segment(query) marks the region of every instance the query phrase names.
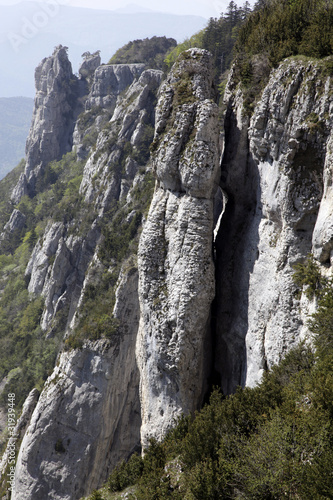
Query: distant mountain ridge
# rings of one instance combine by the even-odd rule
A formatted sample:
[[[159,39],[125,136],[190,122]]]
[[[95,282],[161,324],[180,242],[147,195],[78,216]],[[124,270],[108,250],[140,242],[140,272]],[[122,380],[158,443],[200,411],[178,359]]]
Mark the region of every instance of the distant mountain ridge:
[[[154,11],[151,9],[149,9],[133,3],[129,3],[131,4],[128,4],[124,7],[118,8],[113,10],[113,12],[124,13],[129,14],[127,13],[147,12],[151,13],[155,12],[156,13],[158,11]]]
[[[0,123],[0,180],[11,170],[12,170],[25,155],[25,144],[27,135],[30,127],[34,102],[32,98],[22,97],[14,97],[10,98],[0,98],[0,114],[1,118]]]
[[[56,3],[42,4],[31,2],[22,2],[12,6],[0,6],[0,58],[2,65],[2,78],[0,84],[0,97],[9,97],[17,95],[34,96],[34,70],[46,53],[51,53],[56,45],[62,44],[69,47],[70,58],[73,64],[73,70],[76,71],[81,61],[81,54],[87,50],[92,51],[101,50],[102,61],[106,62],[113,55],[116,50],[131,40],[155,36],[165,36],[175,38],[178,42],[203,28],[207,22],[205,18],[197,16],[182,16],[164,13],[148,12],[141,12],[129,13],[64,6]]]

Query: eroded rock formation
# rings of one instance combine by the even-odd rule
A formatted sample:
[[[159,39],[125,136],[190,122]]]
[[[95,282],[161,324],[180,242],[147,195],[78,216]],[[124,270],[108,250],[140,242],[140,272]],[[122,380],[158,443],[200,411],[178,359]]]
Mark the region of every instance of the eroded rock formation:
[[[118,326],[112,338],[85,342],[81,349],[63,351],[40,397],[24,437],[17,462],[14,500],[76,500],[100,486],[116,463],[141,446],[145,447],[150,437],[162,438],[181,413],[190,413],[199,408],[212,381],[220,383],[225,394],[234,391],[237,385],[255,386],[262,374],[307,334],[306,313],[316,304],[299,297],[292,277],[294,265],[312,252],[325,273],[330,271],[333,246],[332,164],[332,82],[317,62],[286,60],[272,74],[250,118],[244,110],[246,98],[232,71],[225,95],[224,151],[221,165],[221,129],[215,97],[210,56],[205,50],[191,49],[183,53],[162,85],[162,72],[139,65],[98,65],[98,54],[83,65],[77,88],[83,112],[73,125],[78,109],[72,101],[72,75],[65,48],[58,48],[53,56],[39,65],[35,116],[28,142],[27,167],[13,194],[14,202],[33,190],[46,162],[58,158],[74,144],[80,158],[86,161],[79,193],[93,216],[88,228],[80,233],[81,220],[61,221],[50,220],[33,251],[26,271],[29,293],[45,297],[42,328],[52,336],[52,321],[60,310],[66,311],[65,336],[76,327],[87,291],[102,268],[111,275],[118,265],[113,253],[106,265],[101,262],[100,249],[106,236],[101,229],[117,206],[122,208],[118,221],[143,221],[138,253],[123,261],[112,308]],[[147,179],[153,170],[157,182],[148,215],[135,197],[145,197]],[[24,214],[15,209],[6,227],[6,234],[24,228]],[[154,125],[152,164],[147,159]],[[60,111],[54,111],[55,102],[64,103]],[[160,86],[157,110],[154,99]]]
[[[142,233],[138,255],[140,289],[141,320],[137,343],[137,355],[140,372],[140,392],[142,416],[141,440],[144,447],[150,437],[161,438],[182,413],[191,413],[202,403],[210,364],[209,325],[211,303],[215,294],[214,268],[212,247],[214,198],[219,182],[219,152],[218,109],[213,99],[211,62],[209,54],[202,50],[194,49],[185,53],[183,58],[177,63],[161,89],[156,115],[155,143],[157,150],[152,159],[156,170],[157,183],[148,218]]]
[[[278,362],[287,350],[297,343],[306,330],[295,285],[292,278],[295,264],[304,260],[311,251],[324,262],[330,259],[331,239],[332,202],[329,198],[331,171],[331,111],[332,107],[331,78],[323,75],[319,64],[292,60],[283,63],[273,72],[249,122],[244,112],[242,94],[233,89],[234,82],[230,80],[227,93],[228,107],[226,118],[226,147],[222,167],[221,185],[228,195],[228,201],[217,242],[217,274],[218,286],[216,302],[217,326],[216,340],[218,349],[215,365],[221,376],[224,392],[231,392],[239,385],[254,385],[260,381],[264,370]]]
[[[43,169],[50,161],[59,159],[72,148],[72,136],[74,125],[74,120],[78,91],[77,80],[72,71],[72,67],[67,55],[67,48],[60,45],[55,50],[52,56],[44,59],[35,70],[35,77],[36,95],[32,123],[26,145],[26,162],[25,171],[21,176],[12,194],[12,201],[17,204],[23,196],[34,194],[36,180]]]

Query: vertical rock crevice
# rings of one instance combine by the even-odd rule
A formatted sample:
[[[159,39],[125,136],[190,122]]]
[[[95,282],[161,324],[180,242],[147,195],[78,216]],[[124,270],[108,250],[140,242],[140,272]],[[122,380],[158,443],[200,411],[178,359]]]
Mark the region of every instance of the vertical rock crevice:
[[[221,168],[221,188],[226,193],[228,200],[226,204],[215,243],[216,262],[215,337],[216,348],[215,353],[215,371],[220,375],[222,391],[226,394],[233,392],[238,385],[244,385],[246,376],[246,350],[245,339],[248,326],[248,295],[250,275],[257,257],[258,237],[258,209],[257,202],[260,197],[258,190],[258,171],[249,151],[248,127],[249,119],[243,112],[243,99],[241,93],[237,93],[234,101],[229,101],[225,117],[225,146]]]
[[[221,186],[229,197],[216,242],[217,267],[216,334],[218,346],[215,367],[221,375],[223,392],[232,393],[238,384],[252,386],[261,380],[264,371],[280,360],[282,356],[304,336],[306,327],[293,276],[295,264],[304,260],[311,251],[323,262],[329,261],[331,249],[331,205],[328,199],[330,170],[331,88],[330,80],[315,63],[290,60],[273,72],[250,120],[244,117],[242,92],[230,81],[227,90],[228,109],[226,115],[226,141],[222,167]]]

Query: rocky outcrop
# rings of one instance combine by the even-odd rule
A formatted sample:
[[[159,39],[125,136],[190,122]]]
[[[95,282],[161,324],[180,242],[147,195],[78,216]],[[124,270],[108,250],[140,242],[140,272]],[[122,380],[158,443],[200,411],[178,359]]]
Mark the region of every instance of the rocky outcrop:
[[[123,96],[118,97],[117,104],[107,127],[102,130],[98,137],[96,152],[91,155],[86,164],[80,189],[81,193],[85,195],[85,200],[90,203],[95,199],[95,206],[102,213],[109,207],[111,200],[124,200],[132,184],[139,167],[147,162],[149,155],[149,145],[152,138],[148,133],[153,131],[155,116],[154,102],[162,77],[162,72],[158,70],[146,70],[132,83]],[[132,67],[137,67],[143,69],[143,65],[128,65]],[[123,150],[127,144],[128,154]],[[124,72],[124,65],[120,65]]]
[[[162,72],[157,70],[146,70],[128,89],[124,96],[119,98],[110,123],[104,122],[97,127],[97,148],[87,160],[80,189],[87,203],[92,205],[96,212],[97,218],[84,234],[73,234],[73,229],[76,225],[75,220],[66,224],[59,222],[50,222],[44,232],[43,238],[38,241],[33,251],[25,273],[29,282],[28,291],[35,295],[41,294],[46,300],[41,325],[44,331],[52,328],[52,322],[58,311],[68,309],[66,323],[71,325],[84,290],[84,285],[87,284],[86,273],[95,253],[101,234],[100,219],[113,203],[120,200],[124,202],[131,189],[140,164],[129,156],[125,161],[123,150],[125,142],[130,142],[134,148],[140,148],[143,141],[141,131],[152,127],[154,123],[154,99],[162,77]],[[126,65],[121,65],[123,69],[119,72],[115,71],[119,78],[118,87],[122,87],[121,74],[125,72],[125,82],[128,82],[129,75],[139,74],[144,65],[131,65],[126,72]],[[117,88],[112,96],[117,100]],[[120,167],[124,162],[124,170]]]
[[[224,392],[232,392],[237,385],[254,385],[260,381],[264,370],[280,360],[284,353],[297,343],[306,330],[304,323],[305,315],[300,314],[300,304],[292,277],[294,264],[304,260],[311,251],[324,262],[330,259],[331,225],[331,203],[328,198],[330,187],[330,142],[332,97],[330,78],[323,75],[319,66],[311,62],[287,61],[273,72],[249,123],[244,113],[242,94],[232,89],[231,81],[226,124],[226,146],[222,168],[222,188],[227,192],[228,200],[217,241],[217,271],[218,287],[216,303],[217,323],[217,357],[215,365],[221,376]],[[325,180],[323,198],[323,176]]]
[[[112,339],[87,343],[82,350],[63,352],[52,375],[47,381],[32,417],[30,425],[24,437],[17,460],[15,486],[12,498],[16,500],[26,499],[43,500],[76,500],[89,493],[105,481],[110,471],[119,461],[128,457],[140,444],[140,407],[138,393],[138,376],[135,358],[135,343],[139,320],[139,309],[137,289],[138,275],[135,267],[122,272],[117,289],[117,298],[114,310],[114,317],[121,321],[121,326]]]
[[[154,144],[157,150],[153,157],[157,180],[157,185],[146,224],[141,237],[138,258],[140,282],[139,291],[141,312],[140,327],[137,343],[137,356],[140,373],[140,394],[142,419],[141,438],[144,447],[150,437],[161,438],[172,425],[174,420],[183,413],[191,413],[201,404],[206,387],[210,353],[209,342],[209,331],[210,308],[215,292],[213,256],[212,251],[213,229],[213,201],[219,179],[219,135],[217,121],[218,108],[213,100],[211,63],[209,52],[197,49],[192,49],[184,53],[161,88],[156,114],[156,124]]]
[[[32,415],[37,403],[39,396],[38,390],[34,387],[24,402],[21,414],[15,426],[11,429],[6,448],[2,456],[0,464],[0,476],[1,480],[7,480],[6,473],[8,474],[8,471],[12,472],[15,468],[15,462],[17,455],[19,445],[24,436],[30,422]]]
[[[3,249],[5,241],[10,241],[11,238],[15,233],[19,238],[25,227],[26,221],[26,216],[18,210],[14,209],[11,215],[9,221],[4,225],[3,231],[0,235],[0,248]]]
[[[77,93],[77,81],[72,72],[71,64],[68,59],[66,47],[58,46],[51,57],[44,59],[36,69],[35,74],[36,95],[32,123],[26,145],[26,166],[12,194],[12,201],[17,204],[23,195],[34,193],[36,179],[50,161],[58,160],[72,148],[72,135],[74,126],[73,115]]]
[[[117,462],[148,443],[150,437],[161,439],[179,415],[193,413],[201,404],[212,383],[220,383],[225,394],[234,391],[237,385],[255,386],[266,369],[279,361],[285,352],[307,335],[306,316],[315,309],[315,303],[299,296],[293,278],[293,266],[312,252],[324,271],[330,273],[333,247],[332,167],[332,82],[318,63],[287,60],[273,72],[250,118],[245,111],[245,97],[232,72],[226,90],[225,145],[221,164],[220,126],[214,90],[210,54],[195,48],[183,53],[162,85],[163,72],[138,65],[98,65],[99,54],[87,55],[79,73],[78,92],[83,109],[72,137],[72,118],[78,111],[75,102],[69,114],[72,75],[65,48],[60,48],[37,69],[38,87],[34,120],[28,142],[27,169],[14,192],[14,201],[30,191],[47,161],[56,159],[74,143],[81,158],[86,158],[80,190],[84,211],[74,220],[50,221],[35,246],[26,270],[29,293],[45,297],[42,328],[52,336],[53,320],[63,311],[65,339],[78,326],[88,292],[102,293],[95,285],[99,278],[115,282],[121,269],[109,315],[117,326],[109,337],[82,343],[84,347],[62,352],[37,404],[18,454],[14,500],[76,500],[100,486]],[[129,240],[117,233],[118,227],[128,229],[132,221],[143,224],[136,265],[135,255],[121,263],[123,246]],[[5,229],[9,233],[24,230],[26,221],[19,209],[14,211]],[[147,217],[147,184],[152,182],[152,169],[156,180],[153,200]],[[155,125],[152,164],[147,159]],[[160,86],[158,103],[155,114],[155,99]]]
[[[94,74],[94,79],[92,85],[91,91],[86,103],[86,111],[95,107],[108,108],[113,110],[116,104],[117,96],[132,84],[135,79],[137,79],[145,68],[145,64],[117,64],[113,65],[103,65],[98,67]]]
[[[140,433],[141,419],[139,393],[139,376],[135,354],[136,339],[139,324],[138,273],[134,258],[125,260],[116,286],[114,307],[110,306],[110,315],[117,326],[110,338],[97,341],[86,341],[81,349],[62,352],[53,373],[46,383],[21,446],[17,462],[15,488],[12,499],[78,499],[100,486],[117,463],[126,458],[135,450],[140,450]],[[56,222],[50,221],[34,249],[26,271],[29,292],[34,295],[43,295],[45,303],[41,326],[52,336],[53,321],[62,309],[66,317],[64,332],[66,336],[76,328],[84,302],[85,292],[95,282],[96,274],[115,270],[115,261],[108,262],[109,269],[99,261],[99,252],[103,239],[100,226],[109,222],[109,209],[119,203],[126,221],[131,221],[136,215],[135,193],[143,187],[149,142],[143,131],[154,130],[154,99],[162,77],[162,72],[148,69],[118,98],[111,123],[99,124],[95,150],[87,160],[80,189],[91,212],[96,215],[91,227],[79,234],[75,229],[77,221]],[[130,144],[126,156],[123,152],[124,144]]]
[[[68,307],[67,323],[71,322],[75,313],[82,290],[86,271],[94,255],[96,247],[100,237],[100,230],[95,222],[85,236],[76,236],[72,234],[68,234],[68,230],[62,222],[55,222],[49,224],[45,230],[43,239],[38,241],[33,251],[25,273],[29,281],[28,290],[31,294],[44,296],[45,304],[41,324],[43,330],[48,330],[56,313],[63,308]]]
[[[79,74],[82,79],[87,80],[90,84],[95,74],[96,69],[101,65],[101,62],[100,51],[98,51],[92,54],[88,51],[82,55],[84,59],[79,69]]]

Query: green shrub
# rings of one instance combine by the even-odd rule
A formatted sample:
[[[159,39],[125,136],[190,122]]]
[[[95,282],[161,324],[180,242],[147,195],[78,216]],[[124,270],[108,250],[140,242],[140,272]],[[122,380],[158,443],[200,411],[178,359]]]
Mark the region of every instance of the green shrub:
[[[304,263],[299,263],[294,266],[294,270],[293,279],[295,284],[302,290],[303,286],[306,286],[305,293],[308,298],[311,299],[314,297],[318,297],[322,294],[324,289],[327,284],[327,280],[321,276],[319,265],[315,261],[312,255],[310,253]]]
[[[143,460],[139,454],[134,453],[127,462],[123,461],[114,469],[108,480],[108,487],[111,492],[121,491],[129,486],[134,485],[140,478],[142,474],[143,470]]]
[[[94,490],[90,496],[89,495],[89,500],[103,500],[103,498],[101,494],[98,490]]]

